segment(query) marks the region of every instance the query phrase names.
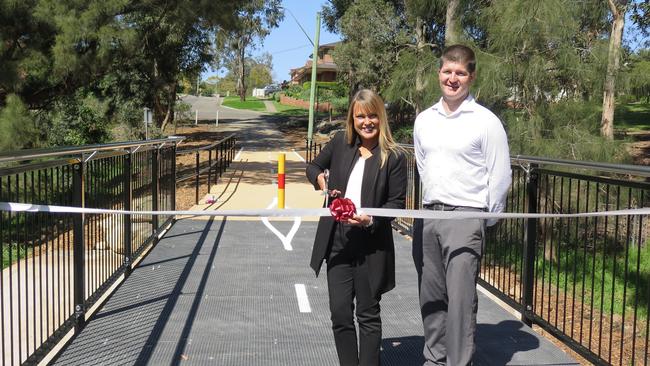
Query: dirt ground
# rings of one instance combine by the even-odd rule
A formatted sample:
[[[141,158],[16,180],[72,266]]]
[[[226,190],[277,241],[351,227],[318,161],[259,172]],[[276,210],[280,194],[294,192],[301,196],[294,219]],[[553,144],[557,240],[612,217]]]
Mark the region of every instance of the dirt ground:
[[[629,151],[633,158],[634,165],[639,165],[650,166],[650,131],[646,132],[641,132],[631,133],[627,135],[634,141],[628,147]]]

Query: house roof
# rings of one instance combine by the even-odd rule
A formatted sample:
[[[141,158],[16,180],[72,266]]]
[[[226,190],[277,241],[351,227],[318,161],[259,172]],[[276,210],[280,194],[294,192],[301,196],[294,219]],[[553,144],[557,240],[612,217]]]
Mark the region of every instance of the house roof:
[[[292,78],[300,77],[305,74],[311,73],[311,65],[305,65],[305,66],[293,69],[290,70],[290,74]],[[317,74],[321,72],[332,71],[338,71],[338,67],[333,63],[324,63],[320,64],[317,64]]]
[[[337,65],[335,63],[329,62],[325,62],[323,63],[317,63],[317,70],[322,71],[326,71],[330,70],[337,71],[338,69]],[[301,70],[311,70],[312,66],[311,61],[308,61],[304,66],[290,69],[291,72]]]
[[[336,41],[338,42],[334,42],[320,45],[319,48],[334,48],[340,44],[342,42],[340,41]]]

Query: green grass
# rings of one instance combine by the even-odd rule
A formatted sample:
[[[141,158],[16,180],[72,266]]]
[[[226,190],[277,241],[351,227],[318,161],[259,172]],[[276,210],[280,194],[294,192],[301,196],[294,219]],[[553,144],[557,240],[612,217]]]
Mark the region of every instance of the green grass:
[[[621,315],[625,307],[626,317],[630,319],[634,311],[635,301],[639,302],[637,308],[638,316],[644,320],[647,316],[647,305],[649,300],[647,296],[647,288],[650,275],[650,246],[646,245],[641,250],[634,248],[629,249],[627,264],[629,272],[625,276],[625,252],[604,254],[580,251],[563,255],[558,268],[558,263],[537,262],[538,280],[543,268],[545,275],[545,281],[548,286],[549,278],[554,286],[559,283],[560,288],[566,288],[572,292],[574,287],[578,298],[582,297],[582,290],[584,286],[583,304],[589,306],[593,303],[595,309],[602,308],[605,314],[612,312]],[[638,258],[640,263],[639,273],[635,272]],[[574,261],[578,272],[574,278]],[[538,254],[543,256],[543,252]]]
[[[309,112],[308,110],[292,106],[282,104],[274,100],[273,103],[275,107],[277,112],[275,114],[277,115],[291,117],[303,117],[301,116],[307,117]]]
[[[2,244],[2,267],[3,269],[9,266],[13,263],[19,258],[25,258],[28,250],[25,246],[20,246],[20,247],[15,244],[10,245],[6,244]]]
[[[614,121],[615,128],[620,129],[624,129],[629,132],[650,131],[650,103],[644,103],[639,102],[635,103],[629,103],[616,106]]]
[[[241,109],[257,111],[266,111],[266,108],[264,102],[254,97],[247,97],[246,101],[242,102],[238,96],[231,96],[229,97],[225,97],[222,103],[222,105],[233,108],[237,109]]]
[[[559,261],[548,261],[544,259],[544,252],[540,243],[537,249],[535,272],[538,288],[544,287],[544,294],[548,297],[549,281],[552,289],[551,294],[555,295],[556,287],[560,288],[560,297],[566,290],[571,297],[575,288],[576,301],[581,301],[586,308],[593,306],[597,310],[603,309],[604,314],[612,313],[621,315],[625,309],[626,318],[632,319],[636,301],[637,315],[640,319],[646,319],[648,315],[647,311],[650,300],[648,290],[650,283],[650,242],[646,242],[641,248],[631,246],[627,255],[627,275],[625,275],[626,259],[626,254],[624,250],[610,251],[603,253],[602,248],[593,253],[593,248],[586,250],[566,245],[562,246]],[[521,247],[512,243],[505,245],[497,245],[490,248],[484,256],[488,261],[496,264],[501,263],[515,270],[514,262],[519,264],[516,270],[520,271]],[[637,259],[640,267],[637,273]],[[557,249],[554,243],[553,252]]]

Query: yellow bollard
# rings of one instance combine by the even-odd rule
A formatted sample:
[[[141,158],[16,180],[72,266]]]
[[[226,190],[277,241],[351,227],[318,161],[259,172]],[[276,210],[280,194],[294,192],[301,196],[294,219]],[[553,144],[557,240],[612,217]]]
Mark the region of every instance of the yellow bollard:
[[[285,154],[281,153],[278,157],[278,201],[277,208],[281,209],[285,208]]]

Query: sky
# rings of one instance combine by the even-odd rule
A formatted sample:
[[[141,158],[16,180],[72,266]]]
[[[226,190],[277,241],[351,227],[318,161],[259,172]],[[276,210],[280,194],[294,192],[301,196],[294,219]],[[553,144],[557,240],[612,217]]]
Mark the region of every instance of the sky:
[[[263,44],[258,46],[252,53],[253,57],[267,52],[272,55],[273,65],[273,80],[278,83],[284,80],[290,80],[289,69],[303,66],[313,51],[313,47],[310,40],[314,41],[316,29],[316,14],[321,11],[323,5],[328,2],[325,0],[283,0],[282,4],[285,9],[285,17],[278,27],[273,29],[269,35],[263,40]],[[328,32],[321,21],[319,45],[340,41],[341,36]],[[210,70],[202,75],[203,79],[218,73]],[[305,33],[301,30],[300,25],[304,29]],[[309,40],[305,34],[309,36]]]

